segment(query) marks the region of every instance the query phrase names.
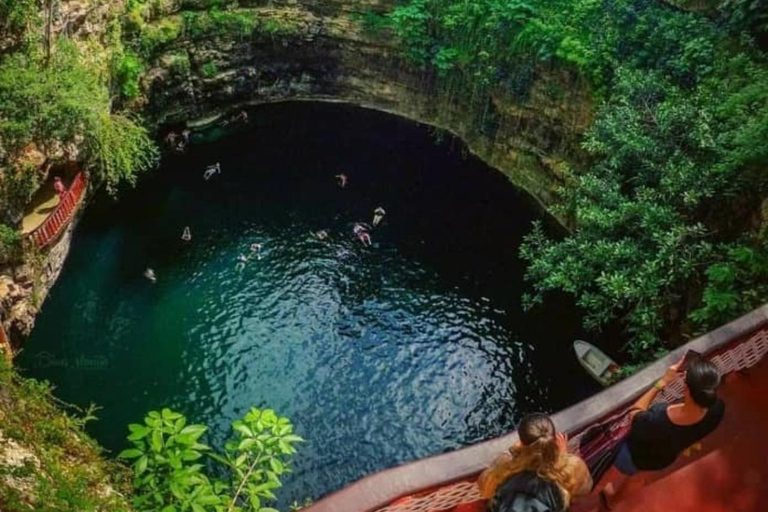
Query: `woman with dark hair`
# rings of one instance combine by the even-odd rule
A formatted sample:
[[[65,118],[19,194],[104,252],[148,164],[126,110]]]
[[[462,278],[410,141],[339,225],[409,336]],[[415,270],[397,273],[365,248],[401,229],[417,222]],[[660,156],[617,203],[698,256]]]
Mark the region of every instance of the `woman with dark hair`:
[[[567,452],[567,439],[564,434],[556,432],[553,422],[546,414],[536,413],[525,416],[517,427],[519,441],[482,473],[478,481],[481,494],[489,500],[488,511],[493,512],[561,512],[566,510],[574,496],[588,493],[593,485],[586,463],[577,456]]]
[[[693,357],[687,363],[683,402],[674,404],[663,403],[651,404],[658,393],[678,376],[683,361],[669,368],[664,376],[636,402],[633,408],[630,432],[620,448],[614,465],[606,476],[609,482],[600,494],[603,508],[610,510],[612,505],[646,484],[643,472],[661,470],[671,465],[684,450],[699,441],[714,430],[720,423],[724,414],[725,406],[716,393],[720,378],[717,368],[712,362],[700,357]],[[619,483],[615,488],[612,482],[617,479]]]

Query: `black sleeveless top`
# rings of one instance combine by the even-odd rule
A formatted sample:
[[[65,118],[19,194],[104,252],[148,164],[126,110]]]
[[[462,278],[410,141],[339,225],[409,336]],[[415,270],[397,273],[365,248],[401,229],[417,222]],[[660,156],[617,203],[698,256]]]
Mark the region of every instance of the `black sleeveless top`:
[[[719,424],[723,418],[725,407],[720,399],[708,409],[704,417],[697,423],[690,425],[677,425],[671,422],[667,414],[667,408],[671,404],[663,403],[654,404],[651,408],[636,415],[627,438],[627,443],[633,463],[638,470],[659,470],[671,465],[682,451],[703,438],[714,430]]]
[[[510,477],[500,485],[488,506],[488,512],[565,512],[565,506],[562,492],[556,483],[539,477],[531,471],[525,471]]]

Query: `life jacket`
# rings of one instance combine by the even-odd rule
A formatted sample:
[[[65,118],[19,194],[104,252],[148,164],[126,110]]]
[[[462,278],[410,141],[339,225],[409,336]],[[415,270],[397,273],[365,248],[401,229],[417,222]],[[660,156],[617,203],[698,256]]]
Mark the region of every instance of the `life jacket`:
[[[525,471],[510,477],[500,485],[488,506],[488,512],[565,512],[564,498],[560,489],[556,483],[539,477],[534,472]]]

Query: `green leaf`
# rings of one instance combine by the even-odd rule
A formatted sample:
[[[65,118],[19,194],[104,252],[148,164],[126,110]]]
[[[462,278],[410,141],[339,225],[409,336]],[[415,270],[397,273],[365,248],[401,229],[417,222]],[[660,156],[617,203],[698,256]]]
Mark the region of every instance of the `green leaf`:
[[[147,456],[141,456],[136,462],[134,467],[135,469],[135,473],[137,476],[143,473],[147,468],[148,463],[148,459]]]
[[[130,459],[139,457],[144,454],[141,450],[135,449],[126,449],[119,453],[117,457],[121,459]]]
[[[153,430],[150,439],[150,445],[153,450],[158,453],[161,452],[163,447],[162,434],[160,430]]]
[[[185,426],[180,432],[180,435],[187,436],[191,438],[193,442],[198,440],[207,430],[207,426],[196,424]]]
[[[151,432],[151,428],[142,425],[136,424],[129,425],[129,430],[132,432],[127,437],[128,440],[133,441],[137,441],[147,436]]]

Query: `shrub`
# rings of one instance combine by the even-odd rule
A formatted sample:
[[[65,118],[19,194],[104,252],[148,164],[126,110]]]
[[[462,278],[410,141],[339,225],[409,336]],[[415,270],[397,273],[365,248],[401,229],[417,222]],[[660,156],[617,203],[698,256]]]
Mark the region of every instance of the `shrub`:
[[[176,40],[181,35],[183,28],[183,23],[182,18],[176,17],[168,17],[162,19],[159,23],[146,25],[141,31],[139,37],[138,44],[141,54],[146,58],[153,56],[158,50]]]
[[[113,73],[120,94],[123,97],[130,100],[137,98],[141,93],[141,89],[139,81],[144,71],[144,66],[143,62],[139,56],[132,52],[128,51],[119,55]]]
[[[203,77],[208,78],[212,78],[216,76],[218,72],[218,69],[215,63],[211,62],[207,62],[201,66],[200,70]]]
[[[0,502],[4,511],[13,512],[31,510],[69,512],[93,512],[97,511],[128,512],[132,509],[124,496],[130,492],[129,474],[124,465],[110,462],[101,457],[99,447],[84,432],[85,423],[94,419],[94,406],[82,411],[70,406],[70,415],[59,408],[62,403],[53,398],[49,384],[19,377],[4,359],[0,357],[0,385],[4,398],[0,403],[0,429],[5,437],[11,438],[22,447],[21,455],[29,454],[20,466],[7,457],[0,458],[0,475],[4,476],[11,472],[16,479],[0,478]]]
[[[150,411],[142,424],[130,424],[128,439],[134,447],[121,452],[119,458],[133,460],[135,497],[134,505],[138,511],[152,512],[190,509],[197,512],[232,510],[255,512],[276,512],[271,508],[262,506],[263,502],[276,499],[273,491],[281,486],[280,477],[290,470],[289,459],[296,451],[293,445],[304,440],[293,433],[293,427],[287,418],[277,416],[273,410],[252,408],[242,419],[232,423],[233,437],[226,443],[223,453],[216,453],[207,445],[199,441],[208,429],[203,425],[195,424],[189,425],[183,415],[166,408],[161,411]],[[208,458],[209,466],[200,463],[203,458]],[[218,468],[212,471],[211,464],[215,464]]]
[[[21,256],[22,250],[22,239],[20,234],[14,229],[4,224],[0,223],[0,263],[12,262],[18,260]]]
[[[214,8],[209,12],[184,12],[183,16],[185,33],[194,40],[205,37],[234,35],[242,38],[249,36],[257,25],[256,13],[249,10],[222,10]]]
[[[84,153],[89,164],[106,185],[109,191],[115,191],[117,185],[121,182],[126,182],[132,185],[136,182],[138,172],[150,168],[155,162],[157,151],[145,128],[127,117],[120,115],[113,115],[103,112],[94,116],[89,123],[89,128],[84,134]]]
[[[168,68],[174,76],[185,77],[189,75],[191,67],[189,58],[187,53],[175,53],[169,57],[168,64]]]
[[[727,322],[748,311],[768,302],[768,242],[764,241],[756,247],[737,245],[728,246],[725,250],[726,254],[723,261],[710,265],[706,271],[707,285],[703,291],[703,306],[692,312],[691,317],[702,329],[710,329]]]

